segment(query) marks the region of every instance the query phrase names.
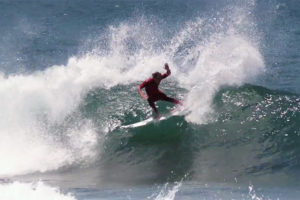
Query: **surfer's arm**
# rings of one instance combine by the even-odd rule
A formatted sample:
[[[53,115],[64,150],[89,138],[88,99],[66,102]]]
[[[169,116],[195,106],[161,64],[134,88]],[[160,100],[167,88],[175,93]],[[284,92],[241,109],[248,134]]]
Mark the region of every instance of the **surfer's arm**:
[[[168,62],[167,64],[166,62],[164,68],[168,71],[162,75],[162,78],[166,78],[167,77],[171,74],[171,70],[169,68]]]
[[[147,82],[146,81],[142,83],[138,88],[138,92],[143,99],[147,100],[148,98],[146,94],[142,92],[142,88],[146,86],[145,85]]]
[[[148,99],[147,95],[143,93],[140,87],[138,87],[138,91],[141,97],[146,100]]]

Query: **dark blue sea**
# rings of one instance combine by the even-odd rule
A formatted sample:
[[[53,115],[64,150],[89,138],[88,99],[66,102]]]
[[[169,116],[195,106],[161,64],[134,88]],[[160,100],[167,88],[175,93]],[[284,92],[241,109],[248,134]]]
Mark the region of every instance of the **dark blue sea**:
[[[300,0],[294,0],[25,0],[0,0],[0,200],[191,200],[300,200]],[[164,63],[169,63],[172,74],[160,83],[160,89],[169,96],[179,99],[184,103],[184,113],[138,127],[123,127],[150,118],[153,114],[151,108],[138,94],[137,87],[156,71],[164,73]],[[161,115],[170,115],[175,105],[161,101],[156,104]]]

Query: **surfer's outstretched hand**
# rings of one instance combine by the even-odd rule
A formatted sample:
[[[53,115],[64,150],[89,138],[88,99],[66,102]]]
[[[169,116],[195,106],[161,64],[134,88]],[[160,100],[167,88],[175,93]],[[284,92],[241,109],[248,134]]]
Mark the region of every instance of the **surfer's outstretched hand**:
[[[147,95],[143,95],[143,97],[142,98],[146,100],[148,100],[149,97]]]
[[[165,63],[164,67],[166,70],[170,70],[169,67],[168,63]]]

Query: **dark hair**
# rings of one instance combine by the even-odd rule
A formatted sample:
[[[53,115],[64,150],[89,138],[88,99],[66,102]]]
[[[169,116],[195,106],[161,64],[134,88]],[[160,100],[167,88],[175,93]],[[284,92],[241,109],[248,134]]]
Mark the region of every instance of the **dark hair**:
[[[155,78],[159,76],[160,75],[162,75],[158,72],[156,72],[152,74],[152,77]]]

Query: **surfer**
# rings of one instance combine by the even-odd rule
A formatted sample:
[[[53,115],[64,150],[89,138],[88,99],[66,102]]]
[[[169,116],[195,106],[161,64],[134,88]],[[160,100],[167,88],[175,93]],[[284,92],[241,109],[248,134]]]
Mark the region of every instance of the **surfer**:
[[[182,105],[182,104],[179,100],[169,97],[161,91],[158,89],[159,83],[160,85],[161,80],[167,77],[171,74],[168,63],[165,63],[164,68],[165,68],[167,72],[163,74],[156,72],[152,74],[152,78],[150,78],[146,80],[138,87],[138,91],[140,95],[143,99],[147,100],[150,106],[151,106],[155,113],[155,119],[157,119],[159,118],[159,114],[155,104],[156,101],[161,100],[171,102],[175,104],[179,104]],[[145,88],[147,95],[142,92],[141,88]]]

